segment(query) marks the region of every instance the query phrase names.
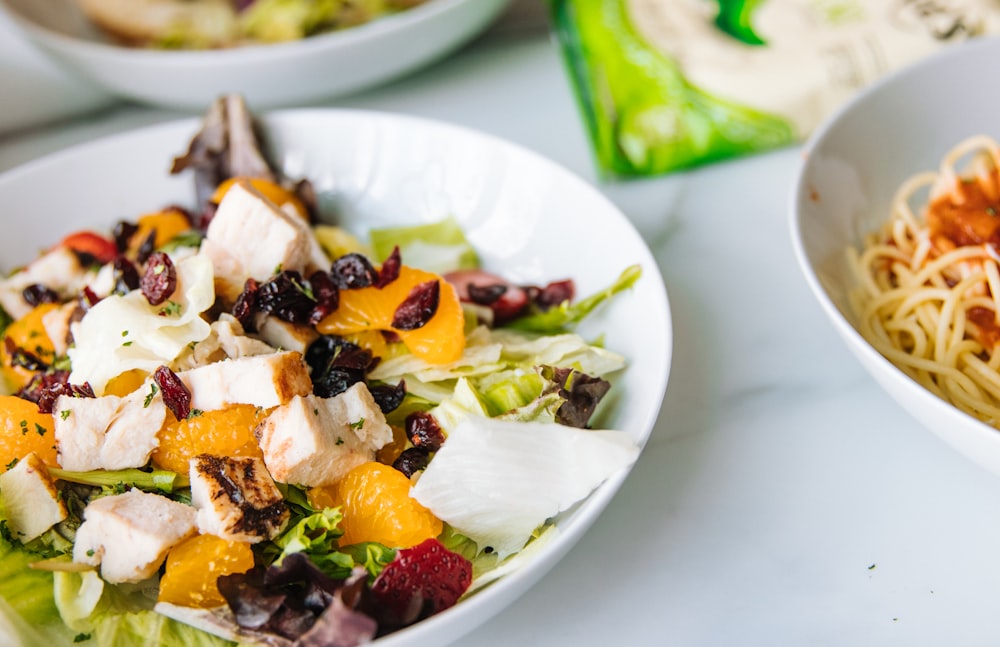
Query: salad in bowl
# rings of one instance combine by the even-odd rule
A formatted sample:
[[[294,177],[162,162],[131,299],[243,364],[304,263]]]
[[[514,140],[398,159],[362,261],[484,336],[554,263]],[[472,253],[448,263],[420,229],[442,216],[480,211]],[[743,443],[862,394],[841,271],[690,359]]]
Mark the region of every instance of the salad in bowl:
[[[381,166],[407,163],[378,153],[389,124],[368,132],[371,157],[348,160],[365,169],[344,184],[322,147],[269,153],[268,132],[236,95],[213,103],[186,150],[178,140],[168,183],[140,211],[84,215],[87,226],[63,234],[0,282],[4,326],[0,365],[7,392],[0,403],[0,631],[15,644],[355,645],[402,635],[499,590],[553,546],[583,531],[637,458],[659,406],[667,373],[647,375],[653,397],[622,417],[609,415],[633,360],[595,336],[583,336],[585,326],[653,280],[647,317],[668,328],[662,289],[640,264],[624,266],[584,293],[572,275],[531,282],[503,270],[490,253],[515,258],[517,249],[475,245],[476,236],[496,236],[509,218],[477,220],[459,207],[412,203],[434,217],[399,225],[377,199],[383,190],[419,195],[405,177],[387,188]],[[194,197],[178,203],[179,185],[192,183]],[[647,341],[668,362],[661,335]],[[635,424],[637,429],[602,425],[609,419]],[[446,182],[432,172],[420,182]],[[309,168],[328,167],[312,178]]]

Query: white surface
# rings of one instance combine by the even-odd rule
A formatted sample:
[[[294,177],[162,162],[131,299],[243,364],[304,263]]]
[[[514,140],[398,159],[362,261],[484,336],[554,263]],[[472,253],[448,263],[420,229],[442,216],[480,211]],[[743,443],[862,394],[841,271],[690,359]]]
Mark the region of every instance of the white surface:
[[[39,47],[86,79],[116,95],[155,105],[198,110],[223,92],[238,92],[254,105],[268,108],[312,102],[373,86],[436,60],[472,38],[488,25],[505,6],[508,0],[431,0],[414,8],[349,29],[286,43],[211,51],[171,51],[127,48],[113,44],[87,21],[74,0],[3,0],[0,5]]]
[[[1000,95],[991,84],[977,89],[973,98],[968,95],[968,78],[984,78],[993,73],[1000,50],[1000,38],[984,38],[950,50],[894,75],[859,96],[836,115],[807,145],[807,161],[796,181],[792,225],[796,253],[817,298],[852,351],[880,384],[923,424],[969,458],[1000,475],[1000,433],[929,392],[880,355],[856,330],[856,322],[847,301],[847,293],[858,284],[843,255],[848,246],[859,248],[864,235],[877,230],[888,218],[893,197],[907,179],[921,172],[936,170],[945,154],[968,137],[984,134],[1000,139],[1000,128],[994,107]],[[927,95],[927,87],[936,89],[932,95]],[[892,118],[905,112],[906,119]]]
[[[464,647],[747,646],[992,646],[1000,635],[1000,480],[958,455],[887,397],[848,352],[798,272],[788,233],[788,200],[801,151],[790,149],[650,181],[598,186],[632,218],[653,248],[669,290],[674,321],[675,350],[669,389],[655,430],[635,469],[593,527],[549,575],[494,619],[455,643]],[[558,55],[543,31],[501,32],[408,79],[337,103],[435,117],[483,129],[528,146],[596,182],[583,131]],[[168,113],[132,109],[0,142],[0,169],[10,167],[72,143],[175,117]]]

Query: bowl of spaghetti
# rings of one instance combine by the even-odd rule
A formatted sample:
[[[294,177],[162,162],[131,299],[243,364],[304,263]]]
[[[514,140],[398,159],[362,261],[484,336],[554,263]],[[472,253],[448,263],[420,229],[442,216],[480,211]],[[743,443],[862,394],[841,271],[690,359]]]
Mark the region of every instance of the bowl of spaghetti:
[[[996,77],[995,62],[1000,56],[1000,38],[981,38],[950,49],[891,75],[856,97],[812,136],[806,145],[791,198],[791,231],[797,259],[811,290],[851,350],[881,386],[915,418],[973,461],[1000,475],[1000,121],[995,110],[1000,94],[997,84],[983,81]]]

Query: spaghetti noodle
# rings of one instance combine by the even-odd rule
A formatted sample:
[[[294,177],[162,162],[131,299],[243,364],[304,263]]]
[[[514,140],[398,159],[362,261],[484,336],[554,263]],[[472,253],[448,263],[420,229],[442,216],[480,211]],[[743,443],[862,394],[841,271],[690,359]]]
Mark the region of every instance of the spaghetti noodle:
[[[960,143],[945,156],[938,171],[914,175],[899,188],[892,202],[890,217],[878,231],[868,235],[860,249],[848,249],[848,259],[858,281],[850,296],[850,304],[858,321],[858,330],[878,351],[924,387],[978,419],[1000,429],[1000,205],[1000,145],[988,136],[975,136]]]

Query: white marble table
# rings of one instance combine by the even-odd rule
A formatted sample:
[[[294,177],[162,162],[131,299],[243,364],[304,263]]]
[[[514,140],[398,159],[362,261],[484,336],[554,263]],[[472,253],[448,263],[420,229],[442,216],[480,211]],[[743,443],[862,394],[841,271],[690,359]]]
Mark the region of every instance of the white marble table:
[[[801,645],[1000,645],[1000,481],[957,455],[883,394],[836,337],[799,275],[789,243],[787,205],[800,150],[789,149],[644,182],[602,183],[596,178],[581,124],[557,53],[543,27],[506,24],[445,61],[403,80],[329,105],[409,113],[462,124],[507,138],[540,152],[596,184],[631,218],[655,252],[668,288],[675,325],[674,361],[667,394],[652,440],[615,500],[574,549],[529,593],[457,643],[474,647],[635,645],[774,646]],[[176,113],[120,104],[98,113],[0,137],[0,172],[71,144],[179,117]]]

